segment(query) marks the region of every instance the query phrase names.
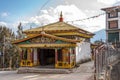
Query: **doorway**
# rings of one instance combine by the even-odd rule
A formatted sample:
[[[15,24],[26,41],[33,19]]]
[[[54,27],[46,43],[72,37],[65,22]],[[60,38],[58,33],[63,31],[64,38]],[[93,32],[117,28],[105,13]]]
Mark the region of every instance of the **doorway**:
[[[55,49],[42,49],[38,48],[38,59],[40,63],[41,66],[51,65],[55,65]]]

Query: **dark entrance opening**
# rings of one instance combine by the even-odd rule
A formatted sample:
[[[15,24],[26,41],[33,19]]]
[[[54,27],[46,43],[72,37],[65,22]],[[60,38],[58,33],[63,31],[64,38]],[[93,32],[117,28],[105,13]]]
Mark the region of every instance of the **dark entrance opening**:
[[[51,65],[55,65],[55,49],[38,49],[38,58],[41,66]]]

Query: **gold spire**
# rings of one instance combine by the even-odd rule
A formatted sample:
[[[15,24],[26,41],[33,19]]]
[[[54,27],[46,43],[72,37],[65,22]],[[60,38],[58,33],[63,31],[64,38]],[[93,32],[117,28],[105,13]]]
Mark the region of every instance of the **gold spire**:
[[[60,14],[59,22],[63,22],[63,19],[62,10]]]
[[[60,17],[61,19],[63,15],[62,16],[62,12],[61,10]]]

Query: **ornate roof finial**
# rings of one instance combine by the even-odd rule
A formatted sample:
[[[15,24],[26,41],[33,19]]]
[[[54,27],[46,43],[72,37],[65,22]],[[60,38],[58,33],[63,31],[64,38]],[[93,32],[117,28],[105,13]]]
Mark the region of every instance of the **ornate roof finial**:
[[[60,14],[59,22],[63,22],[63,19],[62,10]]]
[[[42,27],[42,29],[41,34],[45,34],[44,27]]]

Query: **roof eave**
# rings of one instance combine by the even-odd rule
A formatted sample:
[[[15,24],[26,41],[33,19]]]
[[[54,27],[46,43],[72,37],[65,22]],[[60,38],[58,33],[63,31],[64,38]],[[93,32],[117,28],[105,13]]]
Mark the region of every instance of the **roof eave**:
[[[73,43],[77,43],[79,41],[76,40],[68,39],[60,37],[54,36],[55,35],[43,34],[37,34],[39,35],[29,37],[27,38],[22,39],[14,41],[14,42],[11,43],[14,44],[18,44],[19,43],[30,39],[33,38],[40,36],[40,35],[50,37],[48,38],[53,38],[57,40],[57,39],[60,40]]]
[[[120,8],[120,6],[113,6],[113,7],[101,8],[101,10],[105,11],[109,9],[116,8],[116,7]]]

